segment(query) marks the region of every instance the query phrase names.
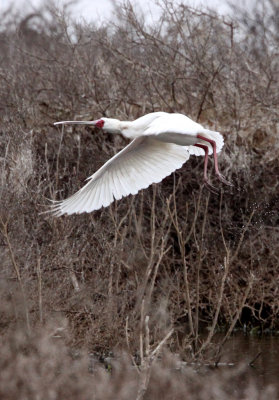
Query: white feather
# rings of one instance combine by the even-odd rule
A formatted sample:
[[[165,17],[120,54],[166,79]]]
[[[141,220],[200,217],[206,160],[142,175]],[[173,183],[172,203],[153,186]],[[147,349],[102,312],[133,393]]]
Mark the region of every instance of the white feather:
[[[75,194],[67,199],[59,202],[54,205],[52,210],[55,215],[71,214],[75,213],[90,212],[110,204],[114,198],[119,199],[124,196],[131,194],[136,194],[140,189],[147,188],[150,184],[160,181],[175,170],[183,165],[189,158],[189,153],[186,147],[179,146],[171,143],[165,143],[146,137],[141,137],[134,140],[120,152],[110,160],[94,174],[91,177],[87,184]]]
[[[195,145],[200,144],[207,146],[209,155],[213,150],[209,140],[215,141],[217,153],[221,151],[224,141],[220,133],[203,128],[200,124],[181,114],[171,114],[163,112],[154,112],[139,118],[134,121],[121,121],[109,118],[104,118],[94,121],[64,121],[56,124],[87,124],[99,127],[111,133],[120,133],[127,137],[134,140],[127,146],[103,165],[100,169],[88,178],[86,185],[68,199],[57,202],[52,206],[52,212],[56,215],[90,212],[109,205],[114,199],[118,200],[130,194],[135,194],[140,190],[146,188],[151,184],[159,182],[165,177],[183,165],[188,160],[190,153],[197,156],[204,155],[204,149]],[[221,175],[216,167],[216,174],[223,183],[230,184]],[[214,158],[217,164],[217,157],[215,153]],[[206,183],[210,186],[206,177]]]
[[[216,142],[217,153],[221,151],[224,143],[222,135],[218,132],[205,129],[201,124],[197,123],[186,116],[181,114],[155,113],[153,114],[160,114],[150,122],[143,134],[149,136],[155,136],[159,140],[170,143],[174,143],[183,146],[189,146],[189,153],[197,156],[204,155],[204,150],[193,145],[198,143],[203,144],[208,146],[209,154],[212,154],[212,146],[207,142],[197,139],[197,135],[203,136]]]

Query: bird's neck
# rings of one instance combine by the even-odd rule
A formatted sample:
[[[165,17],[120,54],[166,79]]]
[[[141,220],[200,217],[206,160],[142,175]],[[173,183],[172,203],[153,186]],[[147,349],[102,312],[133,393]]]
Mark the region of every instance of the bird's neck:
[[[118,121],[120,122],[120,126],[121,134],[127,138],[132,139],[136,138],[136,137],[140,135],[138,135],[136,130],[133,125],[132,126],[133,121]]]
[[[121,121],[120,121],[117,119],[107,118],[103,118],[103,119],[105,123],[103,129],[105,131],[112,134],[120,134],[121,132]]]
[[[133,121],[122,121],[115,119],[110,119],[105,125],[104,130],[108,131],[109,133],[116,134],[121,134],[125,137],[131,139],[133,139],[140,135],[140,132],[137,132],[137,131],[132,124],[133,124]]]

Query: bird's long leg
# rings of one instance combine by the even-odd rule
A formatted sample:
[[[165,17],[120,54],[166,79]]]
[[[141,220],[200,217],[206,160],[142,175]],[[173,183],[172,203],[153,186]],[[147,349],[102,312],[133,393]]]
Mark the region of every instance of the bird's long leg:
[[[220,173],[218,165],[218,160],[216,148],[216,142],[213,140],[212,140],[200,135],[197,135],[197,138],[210,143],[213,149],[214,163],[215,168],[215,172],[219,180],[223,183],[229,186],[233,186],[233,184],[226,180],[224,176]]]
[[[195,146],[203,149],[205,153],[204,166],[204,182],[207,188],[211,191],[216,194],[218,194],[218,190],[209,182],[207,173],[208,165],[208,146],[200,144],[195,144]]]

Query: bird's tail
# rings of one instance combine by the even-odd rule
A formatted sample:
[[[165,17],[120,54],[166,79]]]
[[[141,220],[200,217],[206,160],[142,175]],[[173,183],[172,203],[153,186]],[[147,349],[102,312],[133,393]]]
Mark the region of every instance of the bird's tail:
[[[218,132],[209,130],[208,129],[204,129],[199,132],[199,133],[202,137],[203,136],[208,139],[214,140],[216,144],[216,149],[218,154],[220,152],[224,144],[224,140],[222,135]],[[192,154],[198,156],[203,156],[204,154],[204,150],[198,147],[192,145],[190,146],[189,147],[189,154]],[[206,144],[208,147],[209,151],[209,155],[213,153],[213,151],[212,147],[209,142],[204,141],[200,140],[199,143],[202,144]]]
[[[202,135],[209,139],[214,140],[216,144],[216,149],[218,154],[220,152],[224,144],[224,140],[222,135],[218,132],[209,130],[210,129],[204,129],[201,135]]]

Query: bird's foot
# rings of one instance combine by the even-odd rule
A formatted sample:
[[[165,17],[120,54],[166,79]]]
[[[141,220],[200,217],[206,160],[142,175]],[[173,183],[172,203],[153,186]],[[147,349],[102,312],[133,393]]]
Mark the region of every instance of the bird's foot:
[[[227,181],[223,175],[219,173],[220,174],[217,174],[218,179],[223,183],[228,186],[234,187],[232,186],[234,186],[231,182]]]
[[[211,192],[216,195],[218,195],[219,194],[219,190],[215,187],[207,180],[205,178],[204,183],[205,187]]]

